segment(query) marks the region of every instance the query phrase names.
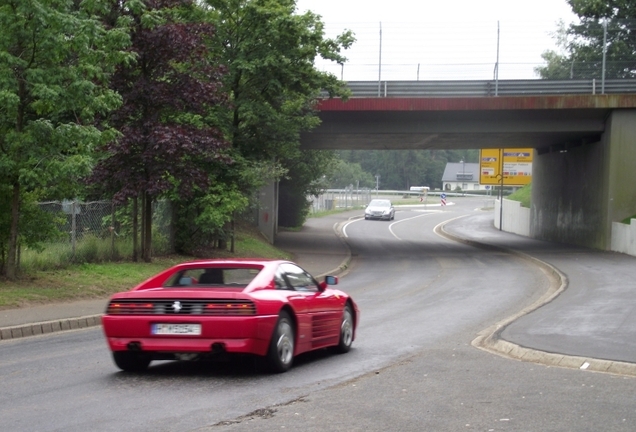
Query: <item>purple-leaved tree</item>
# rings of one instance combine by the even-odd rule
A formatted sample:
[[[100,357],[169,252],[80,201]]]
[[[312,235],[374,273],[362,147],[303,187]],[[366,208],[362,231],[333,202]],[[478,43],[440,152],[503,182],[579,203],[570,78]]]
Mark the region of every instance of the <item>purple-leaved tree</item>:
[[[190,0],[148,0],[143,2],[145,8],[139,9],[124,7],[111,16],[123,16],[130,19],[132,48],[137,57],[136,62],[119,68],[112,82],[112,87],[123,96],[123,104],[110,119],[110,123],[121,132],[121,136],[103,148],[103,157],[95,167],[90,181],[112,195],[116,201],[134,200],[134,208],[140,198],[142,218],[142,257],[144,261],[151,261],[152,229],[152,202],[170,192],[187,198],[196,188],[207,188],[211,172],[218,166],[232,162],[225,152],[228,146],[221,133],[209,119],[210,109],[227,102],[219,82],[224,74],[223,68],[210,62],[211,57],[204,42],[213,35],[214,29],[210,24],[180,22],[178,11],[194,5]]]

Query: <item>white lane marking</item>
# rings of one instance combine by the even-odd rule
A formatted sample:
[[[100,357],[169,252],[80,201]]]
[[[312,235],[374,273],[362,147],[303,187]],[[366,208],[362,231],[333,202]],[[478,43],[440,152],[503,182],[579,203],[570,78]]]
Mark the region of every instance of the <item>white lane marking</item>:
[[[401,220],[396,221],[390,224],[388,228],[390,232],[395,238],[399,240],[403,240],[394,233],[392,229],[393,225],[413,219],[437,213],[442,213],[442,211],[436,210],[426,211],[428,210],[413,210],[416,212],[420,212],[425,213],[413,217]],[[343,225],[342,232],[344,237],[347,238],[349,237],[346,230],[349,225],[353,223],[365,220],[367,220],[363,218],[356,218],[351,220]]]
[[[399,223],[426,216],[431,215],[439,212],[429,212],[405,219],[400,220],[393,223],[389,225],[389,230],[392,235],[397,239],[399,240],[403,240],[402,238],[398,237],[395,233],[392,228],[395,225]]]
[[[468,216],[471,214],[466,214],[464,215],[458,216],[439,223],[439,224],[435,226],[433,230],[435,234],[442,238],[444,238],[449,239],[443,235],[439,232],[445,224],[449,223],[458,219],[460,219]]]
[[[365,220],[362,218],[357,218],[351,220],[344,225],[342,229],[343,236],[348,239],[348,235],[346,231],[347,226],[355,222],[362,220]]]

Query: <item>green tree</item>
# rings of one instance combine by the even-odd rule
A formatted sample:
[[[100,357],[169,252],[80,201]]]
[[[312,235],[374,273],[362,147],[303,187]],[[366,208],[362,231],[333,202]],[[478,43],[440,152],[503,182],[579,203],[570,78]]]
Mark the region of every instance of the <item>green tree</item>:
[[[51,198],[72,197],[78,192],[79,178],[90,171],[92,162],[91,156],[94,148],[115,136],[114,130],[95,124],[96,117],[103,116],[120,105],[121,99],[118,94],[108,88],[110,77],[116,65],[129,56],[122,50],[129,42],[127,33],[117,28],[106,30],[94,15],[102,11],[106,1],[76,2],[65,0],[0,0],[0,192],[2,205],[8,208],[0,227],[9,229],[0,238],[5,243],[6,259],[1,272],[9,278],[15,278],[17,271],[17,253],[19,242],[31,240],[25,234],[34,231],[21,229],[31,225],[25,219],[31,214],[38,218],[37,212],[22,211],[24,205],[42,197]]]
[[[340,189],[348,187],[351,185],[361,188],[375,188],[375,180],[372,174],[363,170],[359,163],[353,162],[348,162],[338,158],[333,165],[333,169],[328,178],[327,181],[329,188],[336,188]]]
[[[310,195],[316,196],[325,188],[321,178],[330,168],[334,162],[334,153],[314,150],[306,150],[292,161],[288,159],[286,165],[288,170],[287,174],[279,183],[279,225],[287,227],[299,227],[303,225],[310,211]]]
[[[227,143],[209,115],[210,111],[227,101],[219,83],[223,72],[210,54],[205,42],[214,36],[214,28],[206,23],[186,22],[184,18],[194,4],[191,0],[144,0],[143,2],[118,4],[112,15],[129,18],[132,43],[131,48],[137,60],[119,68],[113,78],[113,87],[123,95],[124,103],[111,117],[111,121],[123,135],[102,148],[104,155],[95,168],[90,180],[115,196],[118,201],[141,198],[142,216],[142,259],[151,261],[152,239],[152,207],[157,198],[171,195],[177,202],[189,199],[210,186],[216,173],[220,172],[231,159],[224,153]]]
[[[432,188],[441,188],[441,180],[447,162],[458,162],[462,159],[466,162],[478,162],[478,150],[354,150],[352,151],[338,151],[340,158],[350,163],[358,163],[365,172],[380,176],[379,185],[380,189],[407,190],[412,186],[428,186]],[[373,185],[375,188],[375,177]]]
[[[351,32],[347,31],[333,39],[325,38],[324,27],[320,17],[310,12],[300,15],[296,14],[295,0],[205,0],[210,18],[217,28],[216,39],[217,54],[226,65],[228,72],[223,81],[233,108],[217,113],[225,132],[243,167],[271,165],[270,173],[284,173],[291,182],[283,182],[280,194],[297,193],[296,203],[306,202],[306,195],[311,191],[316,180],[322,177],[330,167],[333,156],[306,155],[299,150],[300,133],[319,125],[319,119],[312,107],[323,89],[331,96],[346,96],[345,86],[333,75],[318,71],[314,66],[315,59],[319,57],[341,63],[347,61],[340,53],[354,42]],[[250,196],[260,184],[242,184],[243,192]],[[298,167],[307,165],[309,159],[322,166],[312,166],[306,171],[299,171]],[[285,212],[297,211],[301,213],[307,211],[300,206],[286,207]]]
[[[633,78],[636,74],[636,3],[632,0],[567,0],[570,6],[579,19],[579,23],[573,23],[566,27],[561,21],[554,35],[559,51],[547,50],[542,55],[546,65],[534,69],[543,79],[586,78],[603,78],[603,59],[605,46],[605,78]]]

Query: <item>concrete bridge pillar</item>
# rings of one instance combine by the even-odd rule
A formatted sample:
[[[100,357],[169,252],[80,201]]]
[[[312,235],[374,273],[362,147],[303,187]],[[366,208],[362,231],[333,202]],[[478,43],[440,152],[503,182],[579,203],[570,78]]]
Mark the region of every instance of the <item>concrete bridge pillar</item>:
[[[612,223],[636,214],[636,109],[612,110],[606,121],[604,132],[599,141],[587,143],[569,143],[544,153],[535,151],[533,166],[532,203],[530,233],[532,237],[552,241],[579,245],[605,250],[610,250]]]

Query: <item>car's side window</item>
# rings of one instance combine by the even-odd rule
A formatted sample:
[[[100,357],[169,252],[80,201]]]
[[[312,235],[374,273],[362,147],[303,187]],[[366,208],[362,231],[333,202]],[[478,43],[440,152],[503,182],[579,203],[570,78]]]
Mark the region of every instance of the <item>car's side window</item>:
[[[294,290],[301,291],[310,291],[314,292],[319,290],[316,282],[311,275],[298,266],[289,263],[281,264],[281,268],[284,272],[287,280]]]
[[[279,267],[276,272],[274,279],[276,289],[285,290],[291,290],[292,288],[293,287],[289,286],[284,276],[284,274],[283,270]]]

